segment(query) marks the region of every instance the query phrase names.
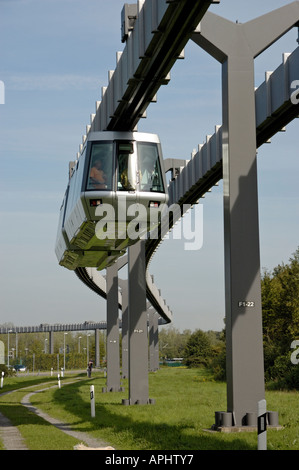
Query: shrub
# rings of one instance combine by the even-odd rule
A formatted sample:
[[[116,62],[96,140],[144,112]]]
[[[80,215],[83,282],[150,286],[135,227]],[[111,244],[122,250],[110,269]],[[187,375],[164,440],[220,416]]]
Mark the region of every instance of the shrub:
[[[2,364],[0,364],[0,377],[2,376],[2,372],[4,372],[4,377],[11,376],[15,374],[15,373],[13,369],[8,369],[6,365]]]

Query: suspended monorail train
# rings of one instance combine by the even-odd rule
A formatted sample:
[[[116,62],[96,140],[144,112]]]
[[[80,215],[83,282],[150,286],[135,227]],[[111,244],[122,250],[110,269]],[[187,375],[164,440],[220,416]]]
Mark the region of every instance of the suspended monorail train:
[[[160,141],[156,134],[133,132],[118,132],[104,131],[102,132],[89,132],[82,151],[78,159],[70,165],[69,181],[61,207],[55,251],[60,265],[72,270],[81,267],[95,267],[100,270],[110,265],[126,251],[127,247],[145,237],[157,225],[159,218],[154,215],[168,202],[167,188]]]

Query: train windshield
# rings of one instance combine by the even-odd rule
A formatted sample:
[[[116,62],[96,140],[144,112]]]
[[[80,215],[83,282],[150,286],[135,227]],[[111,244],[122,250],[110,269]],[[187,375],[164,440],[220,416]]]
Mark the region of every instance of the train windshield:
[[[136,158],[134,153],[134,149],[133,142],[127,141],[125,142],[117,142],[117,154],[118,172],[117,191],[136,191]]]
[[[159,159],[158,147],[156,143],[138,142],[137,145],[139,165],[140,177],[140,190],[143,191],[160,192],[164,192],[164,188],[163,181]]]
[[[88,175],[87,190],[112,190],[112,183],[113,151],[113,142],[102,141],[104,142],[93,142],[91,149],[90,166]]]

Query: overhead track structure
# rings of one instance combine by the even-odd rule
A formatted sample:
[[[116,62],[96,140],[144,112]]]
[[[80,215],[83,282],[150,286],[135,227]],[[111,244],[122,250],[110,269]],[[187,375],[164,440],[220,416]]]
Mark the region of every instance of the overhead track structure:
[[[271,138],[278,132],[284,130],[286,125],[299,116],[299,104],[292,98],[297,96],[294,83],[298,75],[299,65],[299,46],[291,53],[282,53],[282,63],[273,71],[265,72],[266,79],[255,91],[256,115],[256,148],[261,147],[264,143],[269,143]],[[181,215],[193,205],[217,184],[223,178],[222,151],[222,126],[216,125],[214,134],[207,135],[205,143],[199,144],[197,149],[193,150],[190,159],[182,160],[167,158],[165,162],[165,169],[172,172],[172,177],[168,187],[169,197],[169,206],[175,203],[181,206]],[[149,261],[161,240],[166,234],[169,226],[166,220],[161,229],[161,237],[158,241],[153,239],[147,241],[147,260]],[[177,221],[170,219],[170,227]]]
[[[223,177],[225,185],[224,198],[226,253],[225,263],[227,284],[230,291],[226,292],[228,342],[242,347],[240,339],[244,336],[252,349],[257,342],[255,334],[260,338],[255,353],[256,362],[251,359],[246,345],[242,354],[236,354],[236,348],[228,347],[228,378],[229,390],[228,409],[234,417],[234,424],[240,425],[256,404],[256,398],[264,393],[261,338],[261,329],[259,244],[257,206],[256,149],[298,115],[298,104],[291,99],[293,81],[298,79],[298,47],[290,56],[283,55],[283,63],[273,74],[267,74],[265,82],[254,92],[253,59],[299,22],[299,0],[244,24],[236,24],[205,11],[212,2],[199,1],[176,1],[160,2],[138,1],[136,18],[133,29],[128,35],[126,47],[122,54],[118,53],[116,70],[109,73],[109,86],[102,89],[102,100],[97,106],[87,130],[133,130],[161,85],[168,82],[170,70],[190,37],[201,47],[222,63],[223,79],[223,125],[216,127],[215,135],[207,137],[207,142],[194,153],[189,161],[168,161],[168,170],[176,169],[173,180],[169,185],[170,203],[175,203],[181,207],[175,218],[162,225],[157,237],[151,237],[146,244],[146,267],[163,237],[178,218]],[[171,321],[170,311],[159,304],[160,295],[154,296],[147,276],[147,296],[156,310],[167,322]],[[99,289],[85,269],[77,272],[80,278],[94,290]],[[245,100],[244,113],[237,105],[242,96]],[[254,380],[253,364],[259,367],[258,380]],[[248,211],[250,216],[244,225],[242,215]],[[242,254],[244,263],[240,263],[237,254]],[[162,49],[164,43],[169,45],[169,50]],[[244,369],[250,371],[244,380]],[[252,312],[240,310],[253,307]],[[231,252],[234,256],[233,263],[229,256]],[[245,320],[248,328],[244,328]]]

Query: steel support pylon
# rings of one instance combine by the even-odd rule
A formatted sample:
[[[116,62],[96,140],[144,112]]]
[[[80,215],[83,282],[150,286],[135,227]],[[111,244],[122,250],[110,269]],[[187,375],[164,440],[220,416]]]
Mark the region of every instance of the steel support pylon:
[[[256,142],[255,103],[254,85],[254,58],[290,29],[299,19],[299,2],[297,1],[244,24],[234,23],[209,12],[204,17],[192,39],[222,64],[222,93],[223,115],[222,138],[223,164],[224,230],[226,325],[227,375],[227,411],[231,415],[226,424],[237,426],[246,425],[247,414],[256,413],[258,402],[264,399],[264,373],[260,267]]]
[[[113,265],[107,268],[107,275],[106,279],[107,287],[107,333],[106,346],[107,368],[107,387],[103,388],[103,392],[118,391],[122,391],[120,380],[120,368],[119,345],[119,329],[118,296],[118,267],[116,262]]]
[[[99,329],[95,329],[95,367],[100,367],[100,331]]]
[[[158,338],[158,316],[156,312],[152,309],[148,309],[149,327],[149,371],[155,371],[159,369],[159,361]]]
[[[122,292],[122,378],[124,379],[128,377],[128,347],[129,349],[128,342],[128,281],[119,279],[119,284],[121,288]]]
[[[149,404],[155,402],[149,398],[148,369],[148,345],[147,322],[146,293],[146,274],[145,251],[145,240],[141,240],[128,248],[128,285],[129,341],[129,400],[123,400],[124,404],[134,405],[135,404]]]

